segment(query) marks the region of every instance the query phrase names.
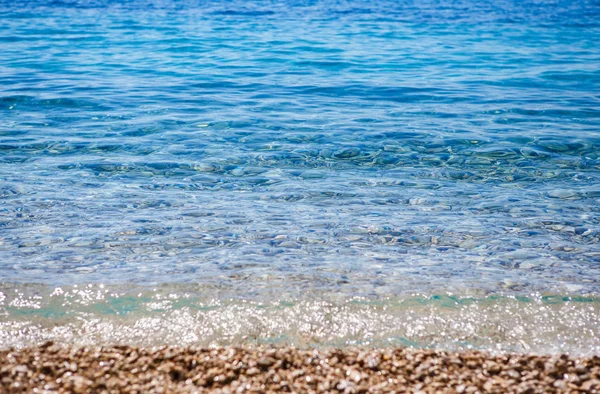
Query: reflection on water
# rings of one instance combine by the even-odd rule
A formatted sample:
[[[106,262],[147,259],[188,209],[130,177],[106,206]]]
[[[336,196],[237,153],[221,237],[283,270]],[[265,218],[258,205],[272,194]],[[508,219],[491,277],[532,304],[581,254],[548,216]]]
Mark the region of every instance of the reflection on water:
[[[2,334],[7,344],[21,344],[51,337],[67,339],[78,333],[87,341],[145,341],[138,335],[151,323],[163,337],[206,343],[236,341],[245,336],[303,343],[385,342],[453,346],[464,343],[490,348],[575,351],[598,348],[596,303],[521,301],[514,298],[534,294],[596,296],[600,289],[600,52],[599,7],[587,1],[491,2],[448,0],[444,6],[385,0],[375,5],[360,0],[311,2],[193,1],[188,2],[85,0],[77,2],[39,1],[0,5],[0,281],[5,296]],[[117,299],[104,299],[81,308],[70,297],[41,292],[40,309],[26,307],[11,288],[83,286],[88,284],[148,288],[165,285],[169,294],[183,294],[178,288],[194,288],[194,301],[216,307],[205,309],[197,302],[161,312],[149,307],[164,300],[144,297],[128,316],[110,314]],[[428,296],[449,293],[475,296],[479,301],[447,309]],[[426,294],[422,305],[413,293]],[[276,302],[259,308],[260,301]],[[531,335],[539,327],[539,340]]]
[[[289,344],[304,346],[401,346],[430,347],[449,350],[464,349],[482,349],[495,352],[569,353],[573,355],[592,355],[600,352],[600,302],[598,298],[582,297],[532,296],[528,297],[494,296],[487,297],[446,295],[432,296],[413,295],[402,298],[368,298],[316,293],[291,301],[281,297],[252,301],[220,297],[209,298],[208,293],[202,289],[164,286],[155,289],[110,287],[102,285],[81,287],[51,288],[36,286],[3,289],[0,311],[3,315],[0,325],[0,341],[3,345],[20,347],[52,340],[62,343],[91,344],[120,343],[148,346],[167,344],[184,346],[193,345],[225,345],[246,343]]]

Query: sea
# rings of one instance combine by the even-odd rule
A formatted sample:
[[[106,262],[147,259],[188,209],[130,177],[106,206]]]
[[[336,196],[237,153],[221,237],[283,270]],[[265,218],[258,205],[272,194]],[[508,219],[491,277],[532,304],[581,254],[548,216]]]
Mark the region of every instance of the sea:
[[[291,345],[301,347],[401,347],[581,355],[600,354],[600,0],[230,0],[0,0],[0,346],[20,348],[50,341],[86,346],[118,343],[145,346]]]

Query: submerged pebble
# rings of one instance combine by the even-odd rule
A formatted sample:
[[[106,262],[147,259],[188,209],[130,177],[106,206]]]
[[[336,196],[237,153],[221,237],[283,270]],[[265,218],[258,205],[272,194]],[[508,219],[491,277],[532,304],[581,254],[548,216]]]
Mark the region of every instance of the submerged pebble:
[[[529,1],[395,1],[391,0],[171,1],[165,0],[0,1],[0,343],[23,347],[51,337],[61,342],[159,340],[173,344],[222,343],[244,336],[238,343],[276,342],[348,345],[377,340],[416,346],[454,345],[486,349],[575,351],[600,348],[597,301],[579,305],[574,313],[521,315],[526,303],[498,314],[453,315],[420,299],[398,317],[379,313],[407,294],[469,294],[516,297],[542,293],[567,299],[600,294],[600,119],[598,108],[599,9],[597,0]],[[103,301],[104,293],[69,292],[69,297],[44,297],[38,286],[88,285],[160,288],[177,298],[143,303],[144,290]],[[229,300],[294,302],[306,294],[320,295],[311,306],[283,316],[268,308],[220,307]],[[366,377],[383,380],[349,361],[328,387],[332,391],[358,391]],[[323,302],[325,295],[361,298],[356,303],[374,302],[378,305],[359,314]],[[270,360],[263,354],[243,374],[260,377]],[[48,380],[46,390],[65,389],[71,378],[63,374]],[[208,387],[220,388],[236,372],[218,370]],[[186,295],[202,293],[215,302],[207,306],[192,302]],[[491,391],[482,385],[472,385],[456,382],[456,391]],[[163,379],[186,378],[199,388],[193,377],[176,368]],[[422,371],[417,374],[427,392],[435,377]],[[576,383],[556,373],[557,390]],[[465,313],[461,301],[446,301],[456,313]],[[507,375],[514,391],[525,377]],[[91,387],[82,374],[72,386]],[[318,375],[306,375],[304,383],[315,385]],[[480,302],[466,311],[484,308]]]

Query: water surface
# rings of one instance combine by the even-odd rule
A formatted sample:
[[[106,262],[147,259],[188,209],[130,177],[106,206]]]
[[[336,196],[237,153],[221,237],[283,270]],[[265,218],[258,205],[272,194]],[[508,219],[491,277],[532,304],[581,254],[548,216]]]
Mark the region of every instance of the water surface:
[[[436,338],[424,341],[407,331],[391,331],[376,316],[368,331],[375,338],[424,346],[446,344],[530,351],[572,351],[598,349],[597,314],[600,271],[600,8],[598,1],[502,1],[484,5],[474,1],[416,2],[315,1],[253,2],[189,1],[100,1],[0,1],[0,277],[4,319],[0,334],[14,346],[42,339],[39,335],[19,336],[6,327],[27,321],[41,331],[74,325],[60,316],[76,316],[83,322],[111,320],[105,306],[80,310],[51,296],[58,289],[103,285],[112,292],[156,297],[155,287],[176,299],[190,293],[195,305],[247,302],[290,302],[294,305],[263,320],[265,325],[302,315],[328,301],[341,308],[362,298],[368,306],[350,307],[366,325],[375,302],[393,309],[380,315],[399,322],[408,314],[442,316],[446,306],[436,305],[432,313],[410,306],[416,297],[471,299],[484,310],[470,318],[479,334],[470,337],[465,328],[441,332],[437,324],[424,331]],[[257,330],[256,337],[301,343],[296,328],[263,330],[249,323],[245,334],[196,335],[197,341],[224,343]],[[366,332],[322,338],[316,331],[333,332],[331,320],[316,320],[308,340],[339,344],[369,341]],[[558,297],[561,310],[547,314],[540,300],[522,308],[518,297],[545,297]],[[520,334],[484,336],[485,327],[497,326],[504,316]],[[541,316],[550,316],[545,324],[553,336],[527,337]],[[180,332],[140,300],[144,318],[159,318],[171,332]],[[38,299],[52,311],[44,314],[24,300]],[[85,340],[114,341],[119,338],[89,335]],[[223,321],[229,321],[227,307],[217,308]],[[562,323],[567,315],[583,332]],[[560,342],[571,334],[577,345]],[[514,309],[502,316],[504,302]],[[444,324],[465,318],[457,313]],[[590,302],[572,303],[581,296]]]

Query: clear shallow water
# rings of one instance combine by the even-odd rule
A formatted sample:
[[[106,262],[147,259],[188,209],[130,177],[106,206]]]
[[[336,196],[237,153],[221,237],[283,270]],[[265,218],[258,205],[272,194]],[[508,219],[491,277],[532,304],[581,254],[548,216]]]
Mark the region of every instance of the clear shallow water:
[[[51,340],[67,344],[90,345],[107,344],[201,346],[241,344],[292,344],[299,347],[392,346],[426,347],[449,350],[474,349],[496,352],[568,353],[574,356],[597,355],[600,351],[600,300],[596,297],[533,296],[529,297],[501,296],[478,297],[416,294],[399,298],[350,297],[342,294],[313,293],[310,298],[287,300],[281,298],[227,299],[217,290],[166,285],[151,289],[98,285],[51,288],[28,285],[4,287],[5,293],[0,298],[0,341],[4,347],[22,347]]]
[[[144,294],[159,285],[170,296],[225,302],[290,302],[305,305],[298,317],[336,293],[344,304],[359,296],[371,302],[406,305],[413,293],[475,295],[480,303],[529,294],[596,295],[600,288],[600,28],[598,1],[502,2],[486,5],[457,1],[438,3],[381,2],[376,6],[363,2],[187,2],[32,2],[0,5],[0,276],[4,312],[2,336],[35,309],[23,303],[9,308],[15,287],[58,311],[29,321],[41,329],[72,324],[55,316],[75,312],[72,305],[51,301],[54,288],[88,283],[131,287]],[[545,315],[540,303],[515,308],[513,322],[530,350],[577,350],[547,336],[535,347],[524,333]],[[597,323],[597,303],[563,303],[563,310],[547,321],[548,330],[566,337],[573,329],[559,321],[566,315],[585,328]],[[445,343],[484,344],[477,338],[461,341],[458,331],[422,344]],[[471,318],[485,328],[502,320],[491,308]],[[597,332],[575,335],[581,348],[597,349],[599,342]],[[483,345],[510,349],[516,338],[497,335]],[[372,325],[373,335],[381,340],[388,332],[384,323]],[[6,343],[26,343],[32,336],[13,336]],[[363,341],[359,334],[329,341]],[[414,336],[397,332],[388,335],[412,341]],[[358,312],[367,322],[369,307]],[[290,315],[271,315],[271,323]],[[321,328],[327,331],[332,323],[321,320]],[[205,336],[219,342],[230,337]],[[390,319],[411,311],[389,313]]]

